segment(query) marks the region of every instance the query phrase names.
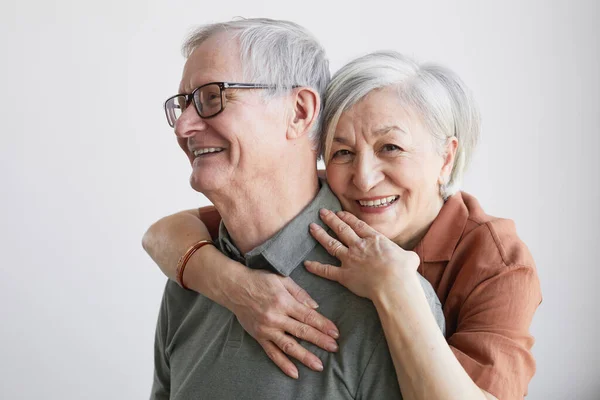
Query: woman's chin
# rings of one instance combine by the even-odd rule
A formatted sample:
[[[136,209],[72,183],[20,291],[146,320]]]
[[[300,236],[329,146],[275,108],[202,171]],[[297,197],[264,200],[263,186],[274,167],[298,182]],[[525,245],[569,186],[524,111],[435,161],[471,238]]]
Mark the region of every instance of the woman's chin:
[[[363,218],[357,217],[365,222],[374,229],[385,236],[392,240],[401,234],[400,228],[402,222],[392,218],[383,219],[381,218],[373,218],[373,214],[366,214]]]

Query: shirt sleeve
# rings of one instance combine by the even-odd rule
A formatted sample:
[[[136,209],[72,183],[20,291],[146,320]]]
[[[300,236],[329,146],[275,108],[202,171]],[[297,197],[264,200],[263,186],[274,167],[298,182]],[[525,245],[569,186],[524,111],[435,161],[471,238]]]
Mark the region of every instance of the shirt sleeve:
[[[417,274],[426,296],[429,305],[433,315],[444,336],[446,332],[446,328],[445,319],[441,303],[432,286],[431,283],[420,274]]]
[[[168,315],[167,294],[165,290],[161,304],[155,335],[154,352],[154,378],[150,396],[150,400],[168,400],[170,397],[170,371],[169,358],[166,353],[166,343],[168,323]]]
[[[498,267],[493,275],[484,277],[466,298],[459,312],[456,330],[447,340],[456,357],[469,375],[478,386],[501,400],[523,399],[527,392],[527,386],[535,371],[535,361],[530,351],[534,340],[528,331],[535,311],[541,301],[541,292],[535,267],[530,266],[511,265]],[[471,273],[482,272],[478,268],[471,271]]]
[[[198,209],[198,213],[201,220],[206,226],[213,240],[216,240],[218,237],[219,228],[221,217],[217,209],[213,206],[206,206]]]

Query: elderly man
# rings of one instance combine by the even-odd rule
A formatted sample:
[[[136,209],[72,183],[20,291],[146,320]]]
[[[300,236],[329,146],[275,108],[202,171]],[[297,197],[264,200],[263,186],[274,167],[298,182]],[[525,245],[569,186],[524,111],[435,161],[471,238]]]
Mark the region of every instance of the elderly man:
[[[164,104],[167,116],[192,164],[191,186],[209,199],[223,217],[216,247],[231,258],[243,263],[252,270],[289,276],[317,300],[320,312],[336,323],[342,333],[338,352],[328,353],[309,343],[303,345],[324,361],[311,371],[300,364],[300,379],[291,379],[279,370],[262,348],[243,328],[234,314],[206,297],[184,289],[171,281],[166,285],[157,326],[155,349],[155,375],[151,399],[196,399],[280,399],[287,398],[308,399],[401,398],[395,371],[375,308],[370,301],[356,296],[340,285],[308,273],[302,265],[306,259],[339,265],[310,235],[308,225],[312,222],[319,223],[319,209],[341,210],[339,203],[325,182],[319,182],[316,169],[321,97],[329,80],[328,63],[322,48],[304,28],[288,22],[256,19],[204,26],[191,36],[183,48],[187,57],[179,92]],[[431,287],[425,287],[428,297],[435,298]],[[245,279],[237,274],[231,279]]]

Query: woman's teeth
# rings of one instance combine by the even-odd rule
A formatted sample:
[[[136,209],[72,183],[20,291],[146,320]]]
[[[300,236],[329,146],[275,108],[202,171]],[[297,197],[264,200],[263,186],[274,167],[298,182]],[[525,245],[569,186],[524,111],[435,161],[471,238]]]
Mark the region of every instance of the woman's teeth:
[[[364,207],[381,207],[386,206],[396,201],[399,197],[398,195],[394,196],[390,196],[388,197],[375,200],[371,200],[367,201],[358,200],[359,204]]]
[[[204,149],[199,149],[194,151],[193,153],[196,157],[207,153],[211,153],[220,152],[224,150],[224,148],[202,148]]]

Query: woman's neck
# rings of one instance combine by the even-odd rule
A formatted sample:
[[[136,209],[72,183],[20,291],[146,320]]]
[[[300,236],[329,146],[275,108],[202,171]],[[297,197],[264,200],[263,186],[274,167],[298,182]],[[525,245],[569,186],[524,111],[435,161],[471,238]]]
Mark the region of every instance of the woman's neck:
[[[443,198],[439,197],[439,200],[434,202],[424,218],[420,222],[419,226],[415,228],[412,232],[408,232],[404,237],[399,237],[394,240],[394,242],[404,249],[412,251],[427,233],[443,207],[444,203]]]

